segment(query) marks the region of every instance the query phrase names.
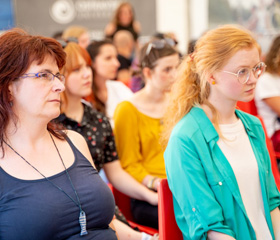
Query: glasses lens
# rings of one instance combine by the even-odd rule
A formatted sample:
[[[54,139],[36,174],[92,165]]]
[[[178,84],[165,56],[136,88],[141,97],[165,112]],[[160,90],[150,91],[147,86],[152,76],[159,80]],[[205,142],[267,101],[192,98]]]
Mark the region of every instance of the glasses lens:
[[[253,70],[254,75],[257,79],[258,78],[264,73],[266,66],[263,62],[259,63]]]
[[[51,73],[45,72],[40,72],[42,73],[38,73],[38,77],[39,77],[46,80],[52,80],[53,79],[53,75]]]
[[[165,43],[165,41],[163,40],[155,40],[157,41],[153,41],[152,44],[154,48],[158,49],[162,49],[164,47]]]
[[[166,43],[173,47],[176,45],[175,41],[173,39],[169,38],[167,38],[163,39],[167,42]]]
[[[65,83],[65,76],[61,74],[58,74],[54,76],[56,77],[63,83]]]
[[[248,68],[244,68],[239,70],[237,75],[238,79],[239,82],[243,84],[247,82],[249,78],[250,74],[250,70]]]

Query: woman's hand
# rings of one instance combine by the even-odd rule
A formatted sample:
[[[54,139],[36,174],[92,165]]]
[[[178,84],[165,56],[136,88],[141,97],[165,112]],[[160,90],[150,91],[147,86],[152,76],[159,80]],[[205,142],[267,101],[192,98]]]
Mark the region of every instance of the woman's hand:
[[[158,196],[157,192],[151,191],[149,191],[149,193],[146,199],[147,199],[147,203],[148,202],[152,205],[157,206],[158,204]]]

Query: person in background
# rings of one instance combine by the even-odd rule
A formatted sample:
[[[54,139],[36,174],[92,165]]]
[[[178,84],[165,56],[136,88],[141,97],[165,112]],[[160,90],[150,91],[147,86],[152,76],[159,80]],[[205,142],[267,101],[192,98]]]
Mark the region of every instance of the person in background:
[[[135,14],[133,8],[131,4],[127,2],[122,2],[118,7],[115,12],[115,13],[111,22],[107,24],[104,31],[106,37],[113,39],[113,38],[116,33],[117,32],[121,30],[126,30],[130,32],[133,36],[133,37],[136,42],[141,31],[141,26],[140,22],[136,21],[135,18]]]
[[[63,31],[62,38],[66,41],[70,39],[76,39],[78,44],[85,49],[87,48],[87,47],[90,43],[90,37],[88,29],[82,26],[77,25],[74,25],[70,26]]]
[[[129,31],[125,30],[120,30],[122,31],[119,31],[114,35],[113,42],[117,50],[118,55],[117,56],[119,63],[120,61],[120,66],[119,66],[117,75],[116,79],[119,81],[123,82],[126,86],[130,87],[130,83],[132,72],[131,66],[132,62],[133,54],[135,46],[135,42],[134,41],[133,36]]]
[[[263,76],[261,76],[256,86],[255,102],[257,109],[259,115],[263,118],[266,129],[268,135],[272,140],[274,148],[277,152],[280,152],[280,89],[280,35],[274,39],[268,52],[265,59],[266,71]]]
[[[93,82],[92,86],[93,90],[92,94],[89,100],[97,110],[106,114],[109,119],[113,128],[113,115],[116,107],[118,103],[131,97],[133,94],[129,88],[119,81],[113,81],[109,79],[115,79],[117,72],[118,68],[120,64],[117,58],[117,51],[111,40],[106,39],[101,41],[96,41],[90,44],[87,49],[92,61],[93,77]]]
[[[194,52],[185,59],[180,67],[178,78],[171,91],[171,99],[164,120],[165,125],[162,137],[164,145],[168,142],[164,156],[165,160],[168,183],[173,195],[173,202],[176,221],[185,239],[244,240],[252,239],[263,240],[280,239],[280,195],[277,189],[270,165],[270,159],[266,145],[265,135],[259,119],[251,115],[236,109],[237,100],[247,102],[253,99],[257,81],[265,70],[265,64],[260,61],[261,50],[257,42],[252,36],[250,32],[236,25],[224,25],[205,34],[197,41]]]
[[[157,191],[157,185],[161,178],[166,178],[164,162],[162,149],[159,143],[159,137],[162,125],[162,118],[169,99],[168,95],[172,84],[175,80],[177,67],[179,63],[179,53],[163,39],[147,43],[140,51],[140,60],[143,77],[145,78],[146,84],[144,88],[136,93],[130,99],[119,104],[116,109],[114,116],[115,125],[114,129],[116,144],[122,167],[138,181],[148,188]],[[154,228],[158,228],[158,209],[145,201],[134,200],[132,202],[132,212],[135,219],[138,223],[149,226]]]
[[[20,29],[12,29],[0,36],[0,142],[0,239],[43,240],[58,239],[117,240],[116,232],[110,227],[114,212],[115,205],[112,193],[99,176],[94,166],[87,144],[81,135],[73,131],[62,131],[50,121],[60,115],[60,95],[65,89],[64,85],[65,77],[60,73],[60,69],[64,66],[66,55],[61,46],[55,39],[38,36],[32,36]]]
[[[96,168],[99,172],[103,167],[107,176],[112,185],[120,191],[132,197],[148,201],[153,205],[157,205],[158,198],[157,194],[147,189],[136,181],[122,169],[116,150],[113,133],[108,119],[105,115],[97,111],[83,101],[83,98],[91,94],[92,88],[92,79],[91,60],[89,55],[86,50],[82,48],[76,43],[70,42],[64,49],[67,56],[65,65],[61,71],[64,75],[66,79],[65,84],[65,90],[62,95],[61,113],[57,120],[61,123],[68,129],[75,131],[83,135],[87,143]],[[119,220],[119,214],[115,214],[117,219],[112,220],[118,236],[120,240],[132,240],[157,239],[145,234],[134,230]]]

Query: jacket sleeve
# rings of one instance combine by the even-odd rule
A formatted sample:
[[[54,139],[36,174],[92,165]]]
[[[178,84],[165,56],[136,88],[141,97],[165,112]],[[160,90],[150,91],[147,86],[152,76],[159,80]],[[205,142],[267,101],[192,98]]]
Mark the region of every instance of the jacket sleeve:
[[[164,154],[167,174],[168,183],[173,195],[174,210],[177,223],[183,234],[186,239],[198,240],[207,239],[207,232],[211,230],[223,233],[235,237],[234,232],[227,226],[223,224],[224,220],[222,209],[218,202],[216,200],[213,192],[209,185],[205,172],[197,151],[196,145],[200,143],[203,139],[198,140],[193,137],[185,137],[181,138],[175,135],[171,136],[167,148]]]
[[[141,147],[140,138],[138,132],[139,131],[137,121],[138,123],[137,116],[134,110],[131,106],[129,102],[121,102],[117,107],[114,116],[114,120],[115,124],[114,129],[115,138],[118,154],[123,168],[138,181],[141,183],[145,176],[149,174],[147,170],[144,167],[142,163],[143,159],[141,152]]]

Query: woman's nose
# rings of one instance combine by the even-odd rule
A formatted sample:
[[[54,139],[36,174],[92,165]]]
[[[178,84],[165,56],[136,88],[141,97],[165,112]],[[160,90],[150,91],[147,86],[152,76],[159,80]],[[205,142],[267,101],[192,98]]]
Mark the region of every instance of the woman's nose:
[[[53,81],[53,90],[56,92],[63,92],[65,90],[65,86],[63,82],[57,78],[55,77]]]

